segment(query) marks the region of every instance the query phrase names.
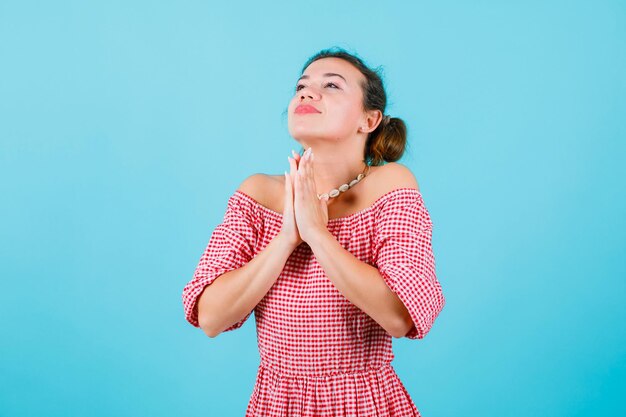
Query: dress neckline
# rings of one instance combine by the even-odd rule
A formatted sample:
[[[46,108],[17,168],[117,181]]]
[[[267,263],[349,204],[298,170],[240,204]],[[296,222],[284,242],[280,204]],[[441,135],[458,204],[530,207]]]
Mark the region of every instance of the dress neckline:
[[[422,197],[421,193],[418,189],[409,187],[400,187],[385,193],[378,198],[369,206],[350,214],[344,216],[333,218],[328,220],[329,224],[338,222],[348,220],[356,216],[361,215],[375,208],[385,200],[396,193],[416,193],[418,197]],[[255,205],[266,212],[278,218],[282,218],[283,214],[273,210],[263,205],[249,195],[237,189],[235,193],[247,199]]]

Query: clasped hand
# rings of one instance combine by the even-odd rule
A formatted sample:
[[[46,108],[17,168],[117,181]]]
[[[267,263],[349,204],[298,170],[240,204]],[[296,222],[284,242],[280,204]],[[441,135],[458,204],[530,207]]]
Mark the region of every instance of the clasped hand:
[[[320,233],[327,230],[328,218],[327,198],[318,199],[314,178],[314,156],[310,147],[302,156],[292,151],[294,157],[288,157],[290,168],[290,173],[285,172],[285,195],[282,226],[281,231],[296,246],[303,242],[308,242]]]

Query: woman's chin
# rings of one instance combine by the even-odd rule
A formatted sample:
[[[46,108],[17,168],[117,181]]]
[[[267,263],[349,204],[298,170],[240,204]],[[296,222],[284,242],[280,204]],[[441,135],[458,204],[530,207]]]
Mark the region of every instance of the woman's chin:
[[[295,127],[289,130],[290,135],[295,139],[300,142],[305,141],[305,142],[313,140],[333,140],[331,139],[338,136],[331,132],[323,130],[316,129],[300,127]]]

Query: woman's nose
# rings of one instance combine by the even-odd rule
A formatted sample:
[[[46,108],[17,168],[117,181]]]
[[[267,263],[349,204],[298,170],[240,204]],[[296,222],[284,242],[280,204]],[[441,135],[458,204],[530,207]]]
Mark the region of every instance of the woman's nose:
[[[316,99],[319,95],[319,93],[315,90],[310,87],[305,87],[301,89],[300,90],[300,98],[303,99],[307,97],[309,97],[312,99]]]

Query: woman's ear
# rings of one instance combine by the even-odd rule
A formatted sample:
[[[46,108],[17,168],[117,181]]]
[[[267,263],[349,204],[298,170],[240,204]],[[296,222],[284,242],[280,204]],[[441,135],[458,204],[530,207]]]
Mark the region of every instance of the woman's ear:
[[[382,121],[383,117],[383,113],[379,110],[371,110],[366,112],[365,125],[359,128],[361,132],[369,133],[375,130],[379,125]]]

